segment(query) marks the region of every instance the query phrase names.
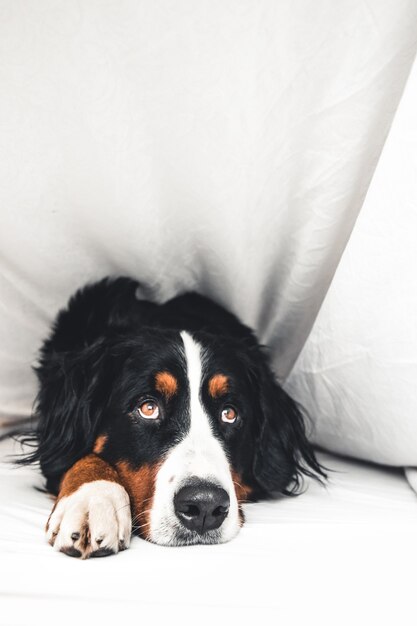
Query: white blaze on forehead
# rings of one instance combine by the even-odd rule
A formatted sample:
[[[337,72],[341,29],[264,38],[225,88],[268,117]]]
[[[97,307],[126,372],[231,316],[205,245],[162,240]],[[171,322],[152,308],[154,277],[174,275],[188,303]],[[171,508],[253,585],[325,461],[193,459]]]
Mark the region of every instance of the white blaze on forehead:
[[[192,478],[196,477],[216,484],[226,490],[230,499],[230,507],[228,516],[218,531],[221,535],[220,541],[227,541],[235,535],[239,528],[238,507],[228,460],[222,445],[214,435],[209,418],[201,401],[201,389],[203,377],[203,362],[202,347],[186,332],[181,332],[186,361],[189,390],[189,410],[190,424],[188,432],[181,442],[170,450],[156,477],[155,492],[151,514],[151,539],[158,543],[175,543],[175,530],[181,526],[175,514],[173,503],[175,493]]]
[[[215,479],[216,467],[215,462],[220,463],[223,469],[229,470],[229,465],[224,451],[219,441],[215,438],[210,424],[210,420],[201,402],[201,390],[203,373],[202,348],[187,332],[182,332],[181,336],[184,344],[190,397],[190,429],[185,441],[189,449],[190,461],[189,471],[192,475],[207,478],[211,476]]]

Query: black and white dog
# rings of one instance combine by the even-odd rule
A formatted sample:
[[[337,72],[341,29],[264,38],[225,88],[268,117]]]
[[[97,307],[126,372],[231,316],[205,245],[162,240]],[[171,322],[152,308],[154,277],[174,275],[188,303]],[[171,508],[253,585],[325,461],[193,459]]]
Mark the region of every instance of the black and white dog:
[[[160,305],[137,299],[138,282],[129,278],[104,279],[78,291],[57,318],[50,338],[43,345],[37,370],[40,386],[36,407],[38,421],[35,450],[23,462],[39,462],[49,490],[58,496],[47,524],[47,538],[55,548],[71,556],[84,558],[112,554],[128,547],[132,529],[144,538],[164,546],[227,542],[237,534],[243,522],[242,502],[298,491],[303,475],[325,477],[306,436],[303,418],[295,403],[275,381],[266,356],[251,330],[213,301],[193,293],[182,295]]]

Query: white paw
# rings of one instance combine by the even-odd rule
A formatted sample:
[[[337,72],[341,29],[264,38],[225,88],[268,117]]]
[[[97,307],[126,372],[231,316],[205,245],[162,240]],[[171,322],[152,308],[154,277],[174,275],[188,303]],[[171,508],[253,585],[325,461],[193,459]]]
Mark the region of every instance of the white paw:
[[[85,558],[97,556],[106,556],[125,549],[129,546],[132,527],[132,523],[129,496],[124,488],[119,483],[103,480],[99,480],[84,484],[71,495],[62,497],[54,508],[48,521],[46,533],[48,541],[57,550],[71,556]]]

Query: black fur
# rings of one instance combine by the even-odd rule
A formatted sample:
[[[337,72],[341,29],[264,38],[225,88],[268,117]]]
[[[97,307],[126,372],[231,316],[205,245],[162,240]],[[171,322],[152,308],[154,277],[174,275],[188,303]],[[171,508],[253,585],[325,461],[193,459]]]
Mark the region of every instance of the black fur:
[[[98,434],[104,430],[110,437],[103,456],[110,464],[124,458],[136,466],[155,460],[181,438],[187,429],[186,392],[164,405],[161,423],[142,424],[123,417],[131,414],[140,398],[157,392],[152,386],[154,372],[168,367],[180,381],[185,377],[179,330],[189,331],[205,348],[205,377],[222,370],[229,376],[231,383],[225,402],[238,406],[241,418],[236,428],[224,428],[217,418],[221,403],[203,392],[203,401],[212,420],[212,428],[224,447],[234,468],[252,490],[252,498],[268,497],[278,493],[293,494],[300,490],[303,474],[321,479],[325,476],[306,437],[303,417],[297,405],[277,383],[271,371],[266,352],[258,343],[252,331],[239,322],[237,318],[207,298],[192,293],[179,296],[162,305],[138,300],[135,295],[139,284],[130,278],[105,279],[78,291],[57,318],[51,335],[42,347],[37,372],[39,384],[35,415],[38,419],[36,433],[24,439],[35,444],[34,451],[22,459],[21,463],[39,462],[50,491],[57,492],[61,477],[76,461],[90,452]]]

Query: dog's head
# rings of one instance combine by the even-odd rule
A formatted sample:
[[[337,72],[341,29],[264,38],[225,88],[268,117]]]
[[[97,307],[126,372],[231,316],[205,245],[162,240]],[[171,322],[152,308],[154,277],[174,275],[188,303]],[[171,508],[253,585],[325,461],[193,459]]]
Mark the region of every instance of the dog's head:
[[[303,419],[296,405],[275,381],[263,352],[258,346],[232,339],[220,339],[208,334],[145,329],[139,335],[114,337],[105,343],[99,342],[76,354],[57,355],[58,363],[49,357],[48,368],[42,375],[48,379],[47,392],[39,399],[39,409],[46,415],[43,428],[50,431],[42,439],[39,455],[46,476],[58,476],[80,457],[92,451],[116,467],[131,499],[134,527],[145,538],[162,545],[177,545],[224,542],[235,536],[243,521],[241,505],[245,500],[296,491],[303,475],[321,474],[321,470],[305,435]],[[56,411],[62,415],[59,425],[46,414]]]

